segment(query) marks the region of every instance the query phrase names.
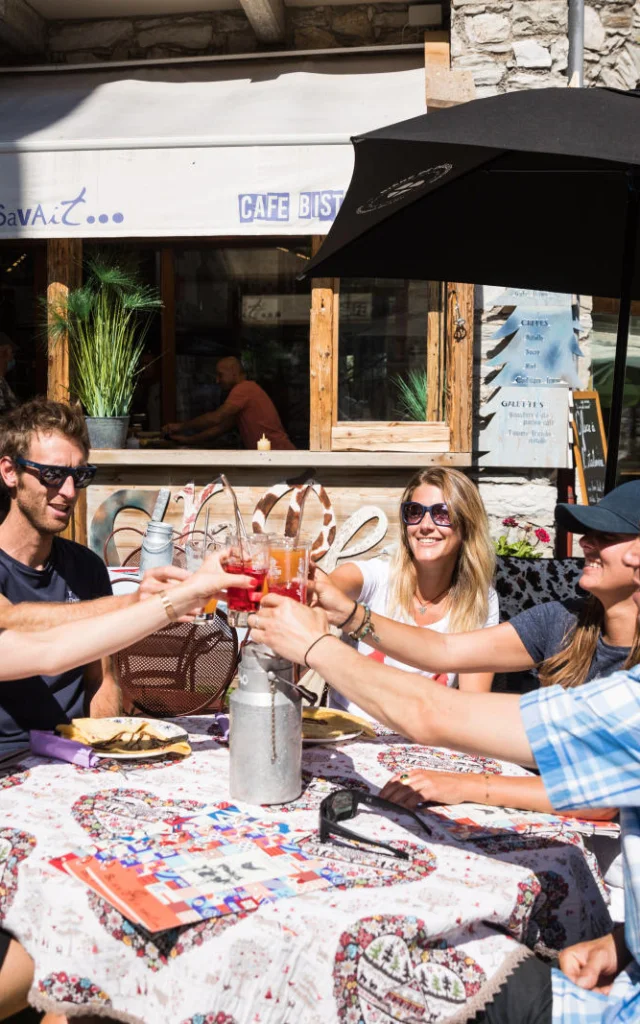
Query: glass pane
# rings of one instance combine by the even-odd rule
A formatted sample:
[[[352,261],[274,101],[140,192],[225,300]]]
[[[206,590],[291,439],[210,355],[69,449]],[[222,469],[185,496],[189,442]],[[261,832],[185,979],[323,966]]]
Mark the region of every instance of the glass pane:
[[[627,357],[618,469],[618,482],[622,483],[631,476],[640,474],[640,304],[633,303]],[[617,327],[617,312],[600,310],[618,305],[606,300],[594,299],[593,324],[591,343],[593,386],[599,393],[605,426],[607,430],[611,400]]]
[[[382,421],[426,419],[426,382],[428,283],[424,281],[369,279],[340,279],[338,395],[338,421],[369,420]]]
[[[268,244],[226,248],[196,247],[176,251],[177,420],[183,421],[217,408],[225,398],[215,381],[215,365],[220,356],[234,355],[240,358],[249,378],[257,381],[274,402],[286,431],[296,447],[309,448],[309,349],[310,283],[295,280],[310,257],[310,240],[289,238],[280,245],[270,239]],[[215,438],[215,447],[240,447],[239,435],[232,433]]]
[[[44,320],[46,315],[39,307],[35,290],[35,262],[37,254],[35,247],[25,247],[18,244],[0,246],[0,331],[7,335],[16,347],[13,355],[14,365],[7,370],[5,364],[11,355],[10,349],[3,350],[0,376],[6,376],[6,381],[18,400],[25,401],[46,388],[46,361]]]

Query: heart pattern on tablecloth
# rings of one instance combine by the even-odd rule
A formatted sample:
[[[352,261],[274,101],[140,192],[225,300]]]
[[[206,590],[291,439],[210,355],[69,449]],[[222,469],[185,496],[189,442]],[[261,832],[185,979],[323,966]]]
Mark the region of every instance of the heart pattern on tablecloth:
[[[81,976],[64,972],[49,973],[44,979],[39,979],[37,983],[38,990],[44,995],[56,1003],[69,1003],[74,1005],[97,1004],[103,1007],[110,1007],[112,1003],[110,998],[100,987],[89,979]]]
[[[467,773],[483,773],[502,774],[502,766],[498,761],[485,757],[431,747],[426,747],[415,744],[393,744],[378,753],[377,761],[393,774],[417,769],[428,770],[437,770]]]
[[[17,887],[18,872],[20,864],[33,850],[36,845],[36,840],[34,836],[25,831],[8,828],[0,828],[0,920],[3,920],[13,901]]]
[[[333,969],[334,990],[339,1020],[347,1024],[404,1024],[415,1021],[435,1023],[446,1020],[477,994],[487,979],[484,971],[473,958],[448,945],[444,939],[429,938],[423,921],[413,917],[379,915],[359,920],[340,936]]]
[[[151,934],[139,925],[135,925],[127,919],[108,902],[89,890],[88,895],[88,904],[102,926],[110,935],[125,946],[153,972],[159,971],[177,958],[219,935],[228,928],[246,917],[247,913],[234,913],[177,929],[170,929],[159,933]]]
[[[30,770],[21,764],[12,766],[11,773],[0,778],[0,791],[22,785],[30,775]]]
[[[116,837],[128,836],[138,838],[172,832],[185,820],[204,810],[206,805],[195,801],[179,800],[165,800],[143,790],[119,788],[105,790],[83,796],[74,803],[72,810],[74,818],[94,840],[111,840]]]
[[[206,1014],[197,1014],[185,1020],[182,1024],[235,1024],[235,1018],[222,1012],[212,1011]]]

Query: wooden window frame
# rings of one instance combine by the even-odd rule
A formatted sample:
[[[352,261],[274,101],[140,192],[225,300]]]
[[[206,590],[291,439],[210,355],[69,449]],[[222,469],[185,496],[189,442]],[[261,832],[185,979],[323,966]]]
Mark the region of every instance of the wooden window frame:
[[[338,397],[339,302],[340,292],[339,279],[312,279],[311,286],[310,348],[310,451],[375,451],[421,453],[432,455],[461,454],[470,455],[472,448],[472,399],[473,363],[474,286],[461,283],[429,282],[429,311],[425,328],[427,336],[427,379],[436,383],[428,392],[425,422],[379,421],[341,421],[337,419]],[[315,254],[322,241],[322,236],[314,236],[311,251]]]

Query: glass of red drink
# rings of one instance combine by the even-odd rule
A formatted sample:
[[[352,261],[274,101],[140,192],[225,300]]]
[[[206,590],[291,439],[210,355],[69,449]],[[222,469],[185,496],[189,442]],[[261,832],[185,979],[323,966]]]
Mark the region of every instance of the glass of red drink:
[[[270,535],[270,558],[267,582],[269,592],[289,597],[301,603],[306,603],[310,553],[310,545],[303,541],[284,536]]]
[[[263,534],[253,534],[246,537],[233,532],[226,535],[224,549],[222,553],[225,572],[236,575],[250,575],[256,582],[255,589],[227,588],[228,621],[232,627],[244,627],[248,625],[247,618],[250,613],[258,610],[260,600],[266,590],[265,583],[269,566],[269,537]]]

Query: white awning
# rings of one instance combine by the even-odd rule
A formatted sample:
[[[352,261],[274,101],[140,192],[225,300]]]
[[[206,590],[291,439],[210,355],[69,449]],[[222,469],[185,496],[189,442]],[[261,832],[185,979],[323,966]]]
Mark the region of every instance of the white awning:
[[[421,52],[413,51],[319,58],[225,62],[196,66],[0,75],[0,238],[210,236],[320,234],[328,232],[349,182],[353,164],[350,136],[425,112],[424,64]]]

